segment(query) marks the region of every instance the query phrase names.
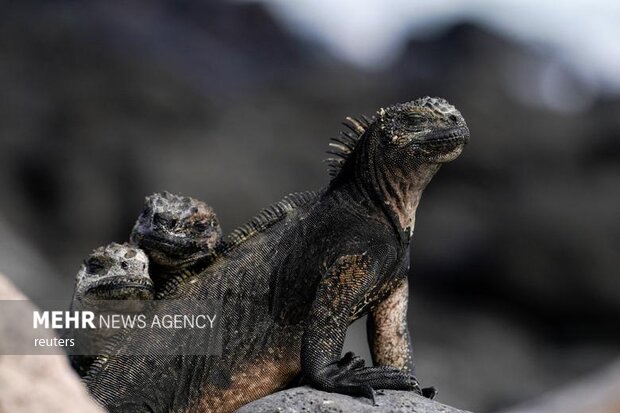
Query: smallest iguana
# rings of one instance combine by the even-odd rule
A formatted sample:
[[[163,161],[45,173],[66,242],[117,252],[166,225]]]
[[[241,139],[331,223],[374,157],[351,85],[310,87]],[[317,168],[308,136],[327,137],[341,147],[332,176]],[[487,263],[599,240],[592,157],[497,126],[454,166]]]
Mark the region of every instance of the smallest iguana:
[[[152,299],[154,295],[153,283],[149,275],[149,260],[145,253],[137,247],[127,244],[112,243],[106,246],[95,249],[83,263],[76,277],[74,295],[72,301],[72,306],[87,307],[90,301],[109,300],[145,300]]]
[[[149,260],[145,253],[137,247],[127,244],[112,243],[106,246],[95,249],[84,261],[77,274],[71,308],[72,312],[90,309],[100,309],[102,300],[152,300],[155,295],[154,285],[149,275]],[[101,348],[103,342],[111,336],[112,331],[103,329],[88,331],[88,336],[80,336],[83,332],[79,330],[69,333],[80,342],[88,341],[91,345],[91,349]],[[72,355],[70,358],[73,366],[82,377],[87,371],[95,357],[79,355]]]

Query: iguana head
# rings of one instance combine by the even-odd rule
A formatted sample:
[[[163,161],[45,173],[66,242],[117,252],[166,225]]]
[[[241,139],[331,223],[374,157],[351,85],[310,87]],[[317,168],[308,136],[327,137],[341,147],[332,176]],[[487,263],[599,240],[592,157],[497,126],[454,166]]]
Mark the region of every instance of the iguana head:
[[[167,192],[153,194],[146,198],[143,210],[132,231],[130,238],[131,242],[143,248],[154,263],[161,266],[171,268],[181,268],[194,262],[198,259],[214,253],[215,246],[221,241],[221,229],[214,211],[205,203],[189,197],[174,195]]]
[[[406,165],[411,162],[418,163],[443,163],[451,161],[458,157],[469,139],[469,131],[464,119],[458,110],[444,99],[425,97],[414,101],[402,104],[398,104],[378,111],[373,126],[375,138],[383,155],[387,162],[395,166],[399,163]]]
[[[148,258],[142,250],[128,244],[121,244],[113,243],[106,246],[95,249],[83,263],[76,277],[76,296],[83,300],[145,300],[152,299],[154,295],[153,285],[148,272]]]
[[[411,233],[414,223],[414,216],[421,193],[441,164],[452,161],[460,155],[469,138],[469,131],[464,119],[458,110],[444,99],[425,97],[409,102],[395,105],[378,110],[372,119],[355,119],[349,118],[346,124],[351,130],[329,144],[336,149],[331,153],[337,155],[341,159],[332,159],[332,187],[348,182],[355,181],[357,186],[363,187],[397,217],[402,229]]]

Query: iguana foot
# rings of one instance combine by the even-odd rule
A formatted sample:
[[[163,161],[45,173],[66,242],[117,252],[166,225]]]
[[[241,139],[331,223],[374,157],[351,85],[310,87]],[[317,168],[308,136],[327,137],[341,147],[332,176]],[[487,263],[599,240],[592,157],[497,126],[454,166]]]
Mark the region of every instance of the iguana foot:
[[[423,396],[432,400],[433,399],[435,398],[438,393],[438,391],[434,386],[430,386],[430,387],[423,388],[421,391]]]
[[[347,352],[342,359],[327,366],[323,370],[314,381],[321,389],[332,392],[336,392],[346,394],[353,396],[362,396],[371,399],[375,404],[375,389],[407,390],[422,394],[418,383],[415,377],[406,373],[395,367],[385,366],[365,367],[365,361],[351,352]]]

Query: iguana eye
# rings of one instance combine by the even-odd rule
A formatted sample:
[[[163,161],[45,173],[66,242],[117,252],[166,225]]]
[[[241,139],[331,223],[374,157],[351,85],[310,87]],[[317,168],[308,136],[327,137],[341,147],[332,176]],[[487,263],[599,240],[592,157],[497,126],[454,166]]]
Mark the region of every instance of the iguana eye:
[[[194,224],[194,230],[198,231],[199,232],[206,232],[210,227],[211,226],[203,222],[198,222]]]
[[[156,213],[153,217],[153,223],[156,225],[166,228],[171,228],[175,226],[176,224],[176,220],[162,214]]]
[[[105,268],[104,264],[98,259],[94,258],[87,261],[86,266],[86,268],[89,273],[96,274],[101,273]]]
[[[411,113],[407,114],[407,119],[415,123],[421,123],[426,121],[426,117],[418,113]]]
[[[153,219],[153,223],[156,225],[164,225],[166,220],[159,214],[154,214]]]

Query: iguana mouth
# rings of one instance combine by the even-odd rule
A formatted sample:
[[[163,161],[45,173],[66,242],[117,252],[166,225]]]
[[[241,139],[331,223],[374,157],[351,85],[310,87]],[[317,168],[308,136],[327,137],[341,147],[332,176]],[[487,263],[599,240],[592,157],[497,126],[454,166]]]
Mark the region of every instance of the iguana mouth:
[[[141,237],[140,244],[152,251],[156,251],[172,257],[184,257],[199,251],[200,248],[194,241],[186,239],[171,239],[152,234]]]
[[[180,269],[194,263],[199,259],[208,256],[201,251],[197,251],[190,253],[180,254],[182,253],[174,254],[168,254],[160,249],[156,250],[148,251],[153,261],[154,262],[161,267],[174,268]]]
[[[442,130],[428,134],[423,141],[418,144],[426,146],[443,146],[450,143],[461,143],[466,144],[469,142],[470,134],[468,127],[459,127],[445,130]]]
[[[130,277],[132,278],[113,276],[115,277],[107,277],[97,281],[87,288],[84,294],[87,295],[93,294],[98,297],[103,296],[113,296],[113,291],[132,290],[136,291],[137,295],[141,295],[140,292],[152,292],[153,288],[153,284],[150,279],[142,277]]]

